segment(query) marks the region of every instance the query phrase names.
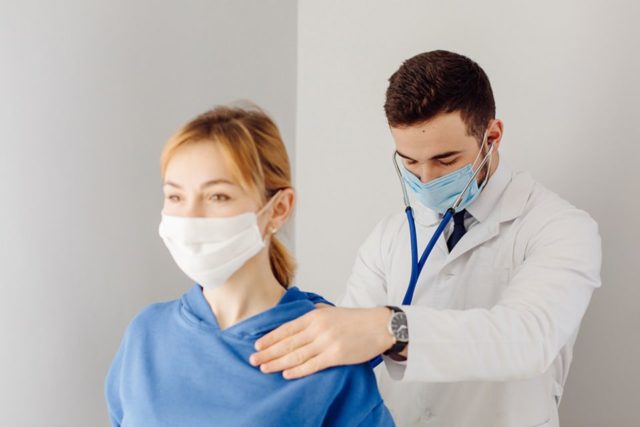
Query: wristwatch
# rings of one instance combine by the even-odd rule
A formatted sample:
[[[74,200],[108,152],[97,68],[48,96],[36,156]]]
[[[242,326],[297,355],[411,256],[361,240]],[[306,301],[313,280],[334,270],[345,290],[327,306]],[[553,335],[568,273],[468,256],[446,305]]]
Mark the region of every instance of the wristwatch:
[[[398,307],[392,306],[385,306],[393,312],[388,324],[388,329],[395,339],[395,343],[386,351],[383,354],[388,356],[394,360],[398,361],[402,361],[406,360],[406,357],[398,354],[403,351],[408,344],[409,338],[407,319],[406,315],[403,310]]]

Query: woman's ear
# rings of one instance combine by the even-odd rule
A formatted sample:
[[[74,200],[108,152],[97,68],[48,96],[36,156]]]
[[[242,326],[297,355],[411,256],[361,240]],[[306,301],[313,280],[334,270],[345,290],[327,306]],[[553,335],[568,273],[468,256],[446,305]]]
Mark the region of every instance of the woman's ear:
[[[292,214],[295,202],[295,191],[291,188],[287,188],[279,191],[277,195],[271,210],[271,215],[268,226],[268,232],[273,234],[281,228]]]

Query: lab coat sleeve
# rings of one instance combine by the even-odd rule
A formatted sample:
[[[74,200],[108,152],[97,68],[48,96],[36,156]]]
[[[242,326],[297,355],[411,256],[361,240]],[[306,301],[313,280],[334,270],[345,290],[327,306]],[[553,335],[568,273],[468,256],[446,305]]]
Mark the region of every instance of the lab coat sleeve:
[[[527,244],[524,260],[514,272],[508,287],[504,290],[497,304],[489,309],[443,310],[417,306],[404,306],[408,321],[410,340],[406,367],[394,366],[395,378],[405,381],[444,382],[467,381],[504,381],[530,378],[542,374],[549,368],[561,349],[576,332],[589,303],[594,289],[600,286],[601,243],[597,225],[585,212],[572,208],[555,214],[544,222],[536,232],[527,234],[533,236]],[[473,283],[469,286],[482,286],[482,283]]]
[[[389,226],[389,218],[378,223],[359,249],[347,285],[345,294],[342,299],[340,305],[344,307],[373,307],[387,304],[387,289],[382,251],[389,246],[383,240],[384,232],[385,228]]]

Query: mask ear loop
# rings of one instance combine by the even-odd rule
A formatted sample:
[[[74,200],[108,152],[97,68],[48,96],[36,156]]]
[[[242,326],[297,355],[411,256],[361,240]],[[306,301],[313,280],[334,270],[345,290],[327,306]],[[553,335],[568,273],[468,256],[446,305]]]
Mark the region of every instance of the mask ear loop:
[[[493,154],[492,149],[493,151],[493,146],[492,146],[487,154],[489,157],[485,179],[484,179],[482,184],[479,189],[481,192],[484,187],[485,187],[488,182],[490,178],[490,173],[492,164]]]
[[[282,190],[280,188],[269,200],[256,214],[258,217],[271,208],[278,195],[280,194]],[[267,227],[267,230],[268,234],[273,235],[277,233],[278,229],[277,227]],[[266,236],[263,236],[263,240],[264,240]]]
[[[472,170],[483,151],[485,145],[489,145],[489,148],[484,156],[479,169],[474,173],[477,174],[480,168],[482,168],[484,164],[487,164],[487,169],[485,177],[482,183],[479,187],[480,192],[485,187],[488,182],[491,169],[492,162],[493,156],[493,144],[489,144],[488,135],[487,131],[485,131],[481,148],[472,165]],[[488,157],[488,161],[487,163],[486,157]]]
[[[483,136],[482,143],[479,151],[477,155],[472,164],[472,170],[474,169],[477,162],[483,152],[485,146],[488,141],[488,134],[485,130],[485,132]],[[475,169],[474,172],[476,172]]]
[[[490,175],[493,157],[493,153],[494,145],[490,143],[490,147],[485,156],[489,156],[487,167],[486,174],[482,184],[479,189],[481,192],[488,182],[490,178]],[[487,140],[487,145],[488,143],[488,138]]]
[[[492,145],[496,142],[492,142],[494,143],[491,143],[486,155],[485,156],[489,156],[489,163],[487,166],[487,171],[481,186],[480,187],[480,192],[485,187],[489,181],[491,173],[491,167],[493,160],[493,153],[494,145]],[[489,139],[487,134],[487,145],[489,145]]]
[[[455,212],[462,201],[464,195],[471,186],[474,181],[481,170],[487,162],[491,160],[491,158],[493,151],[493,146],[492,144],[487,154],[483,158],[481,163],[477,170],[475,171],[463,190],[459,195],[452,205],[449,209]],[[484,142],[486,139],[487,135],[485,132],[485,136],[483,139],[483,143],[481,147],[481,151],[477,154],[479,156],[484,146]],[[486,183],[484,181],[483,185]],[[472,169],[473,171],[473,164]]]

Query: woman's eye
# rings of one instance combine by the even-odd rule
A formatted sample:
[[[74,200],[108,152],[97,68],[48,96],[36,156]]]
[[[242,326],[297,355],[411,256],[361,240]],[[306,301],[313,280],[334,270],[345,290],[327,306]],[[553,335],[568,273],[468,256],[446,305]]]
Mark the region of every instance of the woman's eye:
[[[226,201],[230,199],[227,195],[218,193],[214,194],[213,194],[209,197],[209,201],[210,200],[218,202],[222,202]]]
[[[179,196],[175,195],[168,195],[166,198],[166,199],[174,202],[178,202],[180,200]]]

